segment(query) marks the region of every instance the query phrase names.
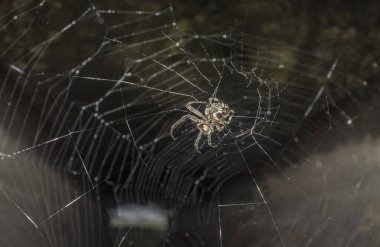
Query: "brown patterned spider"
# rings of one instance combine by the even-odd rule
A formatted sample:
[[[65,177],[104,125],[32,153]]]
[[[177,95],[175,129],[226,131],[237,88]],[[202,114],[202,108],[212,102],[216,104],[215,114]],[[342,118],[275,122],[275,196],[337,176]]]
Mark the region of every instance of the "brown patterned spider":
[[[199,133],[195,141],[194,145],[197,152],[199,152],[199,143],[203,135],[207,136],[208,140],[208,145],[211,147],[216,147],[216,145],[213,145],[211,136],[215,131],[220,132],[231,122],[234,111],[226,104],[217,98],[213,97],[208,99],[208,102],[204,101],[191,101],[186,104],[186,108],[195,115],[188,114],[183,116],[176,122],[171,126],[170,132],[173,139],[175,139],[173,132],[178,126],[182,124],[188,119],[195,123]],[[203,114],[191,105],[195,104],[205,104],[205,110]]]

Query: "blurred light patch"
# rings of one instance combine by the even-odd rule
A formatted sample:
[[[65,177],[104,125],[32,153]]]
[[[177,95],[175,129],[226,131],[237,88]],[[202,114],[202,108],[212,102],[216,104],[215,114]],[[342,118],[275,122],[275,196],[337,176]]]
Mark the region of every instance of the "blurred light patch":
[[[130,204],[121,206],[112,212],[112,217],[110,223],[112,227],[132,227],[143,228],[166,231],[168,227],[168,212],[157,207],[149,205],[140,205]]]

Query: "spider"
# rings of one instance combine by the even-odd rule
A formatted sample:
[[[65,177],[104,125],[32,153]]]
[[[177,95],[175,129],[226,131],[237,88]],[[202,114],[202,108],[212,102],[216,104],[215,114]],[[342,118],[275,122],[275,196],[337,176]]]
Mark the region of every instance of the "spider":
[[[215,131],[220,132],[231,122],[234,111],[226,104],[219,99],[215,97],[209,97],[208,102],[204,101],[191,101],[186,104],[186,108],[195,115],[188,114],[183,116],[176,122],[171,126],[170,132],[173,139],[175,139],[173,132],[178,126],[182,124],[188,119],[195,123],[199,133],[196,139],[194,144],[196,151],[200,153],[199,148],[199,143],[203,135],[207,136],[208,142],[209,147],[216,147],[216,145],[213,145],[211,136]],[[203,114],[191,105],[195,104],[205,104],[205,109]]]

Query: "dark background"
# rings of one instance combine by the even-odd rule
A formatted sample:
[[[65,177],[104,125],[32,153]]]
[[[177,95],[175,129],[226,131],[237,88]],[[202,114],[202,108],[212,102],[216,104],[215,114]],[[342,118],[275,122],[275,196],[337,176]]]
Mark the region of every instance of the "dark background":
[[[193,246],[378,246],[380,242],[378,235],[380,223],[379,166],[380,157],[379,142],[379,82],[380,4],[375,1],[183,1],[129,1],[50,1],[39,9],[37,1],[1,1],[0,6],[0,62],[1,92],[0,96],[1,152],[4,156],[22,150],[22,154],[0,160],[0,246],[119,246]],[[147,30],[156,24],[167,24],[173,20],[184,33],[184,40],[193,35],[201,35],[206,50],[213,56],[221,53],[248,54],[245,63],[251,66],[255,64],[280,83],[279,110],[274,125],[264,133],[282,144],[262,143],[268,155],[256,146],[242,153],[228,146],[219,152],[208,149],[200,155],[193,152],[194,133],[188,131],[175,142],[166,137],[151,149],[137,153],[129,136],[118,151],[115,131],[103,132],[104,139],[97,141],[89,139],[95,132],[89,131],[58,140],[40,147],[27,148],[68,133],[101,126],[93,115],[93,107],[82,113],[80,107],[100,98],[111,86],[71,76],[73,66],[80,70],[79,75],[118,80],[129,62],[144,57],[171,44],[169,40],[129,49],[130,44],[141,44],[152,37],[164,37],[163,33],[157,32],[128,37],[111,47],[117,51],[111,56],[104,56],[107,46],[96,53],[106,38]],[[116,229],[109,225],[111,210],[125,204],[144,206],[154,204],[166,210],[170,226],[162,231],[135,227]],[[131,87],[121,93],[127,102],[138,102],[127,110],[127,118],[140,117],[155,111],[182,107],[187,100]],[[136,11],[141,10],[157,11],[173,7],[173,16],[167,15],[114,30],[106,30],[110,26],[139,18],[134,15],[104,15],[80,19],[79,24],[62,33],[63,28],[92,6],[101,9]],[[168,126],[181,116],[180,113],[130,122],[138,144],[148,143],[156,137],[168,132]],[[248,116],[248,105],[240,98],[244,92],[244,80],[234,73],[220,92],[236,111]],[[160,70],[150,61],[130,70],[145,79]],[[206,40],[211,35],[230,34],[235,43],[223,45]],[[122,106],[119,95],[101,105],[100,112]],[[197,57],[204,50],[198,42],[184,44],[185,50]],[[97,186],[93,189],[81,164],[77,149],[86,164],[91,164],[89,175]],[[107,122],[122,121],[124,112],[103,119]],[[165,73],[157,80],[148,81],[154,87],[173,74]],[[116,132],[128,135],[128,130],[123,123],[114,127]],[[112,153],[103,171],[100,156],[106,156],[108,152]],[[11,69],[12,64],[24,69],[21,76]],[[316,103],[311,104],[323,85],[325,90]],[[79,65],[93,54],[97,55],[89,64]],[[25,214],[37,222],[37,229],[26,219]],[[285,71],[274,67],[277,62],[285,65]],[[138,155],[151,166],[145,169]],[[332,77],[326,80],[329,71],[335,64]],[[34,58],[45,47],[43,56]],[[309,106],[313,106],[310,114],[305,116]],[[183,86],[179,91],[192,92]],[[45,124],[38,130],[42,118]],[[97,145],[98,149],[91,149],[91,144]],[[226,151],[233,154],[222,155]]]

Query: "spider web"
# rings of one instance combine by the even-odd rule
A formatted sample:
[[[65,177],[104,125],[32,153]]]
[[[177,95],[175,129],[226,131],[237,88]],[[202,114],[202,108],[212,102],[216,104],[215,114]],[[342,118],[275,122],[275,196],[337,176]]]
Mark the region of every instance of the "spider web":
[[[338,138],[344,143],[351,138],[375,131],[376,127],[368,128],[369,122],[376,126],[377,86],[371,81],[372,71],[377,74],[377,65],[372,58],[364,64],[366,79],[349,72],[359,56],[348,48],[325,59],[321,56],[272,40],[250,34],[245,28],[248,24],[244,19],[239,27],[227,27],[224,32],[198,34],[186,30],[176,14],[176,4],[159,5],[150,2],[121,4],[109,3],[58,3],[30,1],[14,1],[2,11],[0,29],[2,35],[0,104],[1,206],[6,213],[1,218],[1,245],[8,246],[246,246],[251,242],[261,246],[289,246],[311,242],[316,237],[309,232],[297,240],[292,239],[293,230],[300,233],[297,223],[288,219],[293,215],[281,209],[280,198],[295,208],[295,202],[305,202],[310,187],[302,176],[303,169],[313,163],[317,168],[324,165],[323,171],[340,168],[332,162],[334,155],[327,152]],[[201,141],[201,155],[193,148],[198,131],[190,121],[178,129],[176,141],[170,137],[170,126],[188,112],[184,106],[188,101],[204,101],[213,96],[228,104],[236,113],[224,132],[213,136],[218,148],[208,148],[206,139]],[[347,183],[352,180],[360,186],[374,166],[370,165],[358,170],[359,178],[344,178]],[[328,175],[311,173],[312,178]],[[331,228],[311,228],[320,232]],[[251,238],[252,232],[262,237]],[[338,212],[331,211],[333,216],[338,218]],[[239,239],[232,237],[237,230]],[[372,222],[372,230],[379,226]],[[358,149],[368,150],[359,144]],[[367,163],[374,164],[375,158]]]

